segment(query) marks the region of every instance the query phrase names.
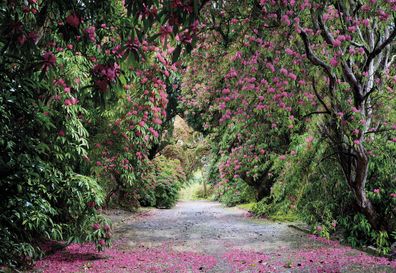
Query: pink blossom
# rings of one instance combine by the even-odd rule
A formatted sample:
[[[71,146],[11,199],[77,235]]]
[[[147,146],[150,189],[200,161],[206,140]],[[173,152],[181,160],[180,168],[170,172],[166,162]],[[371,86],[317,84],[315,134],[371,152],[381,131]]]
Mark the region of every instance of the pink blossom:
[[[42,57],[44,62],[44,66],[46,67],[50,67],[55,65],[56,61],[56,56],[50,51],[48,51],[44,53]]]
[[[73,14],[69,15],[66,19],[66,23],[71,26],[75,28],[79,28],[78,27],[80,23],[80,19],[76,14]]]
[[[363,19],[361,23],[366,27],[367,27],[371,24],[370,23],[369,19]]]
[[[334,67],[336,67],[338,64],[337,58],[335,57],[333,57],[330,61],[330,65]]]
[[[95,42],[96,40],[96,33],[95,35],[96,28],[93,26],[91,26],[86,29],[85,30],[86,35],[87,33],[88,38],[91,42]]]
[[[338,47],[341,46],[342,43],[341,40],[337,39],[335,40],[334,40],[332,44],[333,44],[334,47]]]
[[[295,81],[297,78],[297,76],[293,73],[289,73],[288,76],[291,80]]]
[[[310,136],[309,136],[304,140],[308,143],[312,143],[314,139],[314,137]]]
[[[291,24],[291,22],[288,16],[287,15],[283,15],[281,18],[282,23],[286,25],[286,26],[290,26]]]

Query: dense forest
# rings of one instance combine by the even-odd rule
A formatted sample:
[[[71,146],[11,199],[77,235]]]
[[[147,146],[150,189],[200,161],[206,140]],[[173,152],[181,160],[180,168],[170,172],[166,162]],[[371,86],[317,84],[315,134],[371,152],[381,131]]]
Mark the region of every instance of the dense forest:
[[[396,239],[396,2],[392,0],[248,0],[244,1],[204,0],[139,1],[43,0],[7,0],[0,3],[0,253],[0,265],[9,268],[28,268],[44,256],[46,244],[51,241],[62,241],[64,246],[79,242],[93,242],[99,251],[111,246],[112,222],[101,213],[102,209],[113,208],[135,211],[140,207],[171,208],[176,204],[180,190],[191,182],[199,170],[205,183],[205,194],[229,206],[252,202],[250,209],[254,215],[285,221],[301,220],[310,225],[312,233],[328,238],[334,235],[353,247],[374,246],[381,255],[392,254]]]

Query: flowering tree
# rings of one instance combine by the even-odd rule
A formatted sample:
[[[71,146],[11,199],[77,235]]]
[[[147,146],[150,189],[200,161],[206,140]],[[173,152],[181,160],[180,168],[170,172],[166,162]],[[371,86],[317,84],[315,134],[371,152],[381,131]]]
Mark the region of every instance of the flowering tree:
[[[160,1],[53,1],[10,1],[0,3],[1,91],[1,128],[0,145],[2,153],[0,159],[2,197],[1,210],[2,243],[0,264],[27,264],[39,254],[37,246],[50,239],[73,241],[91,240],[96,242],[99,248],[108,245],[111,233],[105,220],[100,217],[95,210],[103,204],[104,194],[90,170],[91,165],[100,165],[102,171],[122,180],[120,184],[123,190],[144,171],[143,162],[148,150],[158,137],[160,126],[164,119],[168,100],[165,86],[173,81],[171,75],[176,68],[173,64],[182,52],[189,49],[195,38],[196,15],[206,1],[172,1],[164,3]]]
[[[343,174],[343,178],[353,202],[354,214],[362,213],[370,228],[381,232],[394,230],[394,212],[392,208],[395,186],[394,171],[390,171],[388,163],[394,150],[395,125],[394,67],[394,3],[390,1],[368,1],[364,3],[351,1],[253,1],[237,8],[232,4],[212,5],[205,23],[207,32],[201,35],[202,40],[193,54],[184,78],[183,101],[187,115],[199,129],[211,134],[217,144],[213,150],[219,178],[230,189],[236,188],[236,181],[242,181],[256,188],[259,199],[270,194],[271,186],[278,181],[284,183],[284,177],[276,177],[280,165],[285,167],[299,161],[291,158],[308,155],[297,151],[301,146],[299,139],[303,139],[306,144],[304,149],[318,148],[317,154],[321,153],[318,142],[325,140],[329,149],[324,159],[334,159]],[[318,131],[312,130],[316,122]],[[382,164],[380,158],[387,158]],[[333,177],[334,183],[340,178]],[[280,184],[275,190],[281,191]],[[219,65],[215,60],[221,60]]]
[[[320,89],[315,94],[321,105],[321,112],[325,115],[323,127],[323,132],[332,144],[348,184],[356,199],[356,203],[367,218],[371,225],[377,229],[383,228],[377,212],[366,194],[366,186],[370,156],[374,153],[367,149],[368,144],[380,136],[395,141],[388,135],[383,132],[393,130],[391,117],[385,114],[391,106],[383,102],[394,100],[393,88],[395,83],[393,78],[394,70],[391,66],[394,60],[395,51],[393,46],[396,35],[394,11],[396,7],[392,1],[369,1],[363,5],[354,0],[347,3],[340,1],[314,2],[294,5],[291,0],[289,4],[290,10],[282,16],[283,24],[292,25],[288,18],[294,16],[293,25],[303,42],[306,57],[312,65],[320,68],[323,73],[311,72],[312,76],[322,83]],[[314,80],[313,86],[314,92],[317,86]]]

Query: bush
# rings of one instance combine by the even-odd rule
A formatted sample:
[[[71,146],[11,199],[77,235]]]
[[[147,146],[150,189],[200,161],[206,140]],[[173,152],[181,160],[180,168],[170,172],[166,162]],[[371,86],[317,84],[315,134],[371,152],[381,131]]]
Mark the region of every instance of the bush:
[[[206,196],[205,193],[204,187],[201,182],[195,191],[194,194],[193,194],[196,199],[205,199],[212,195],[214,193],[214,189],[212,185],[208,184],[206,186]]]
[[[178,199],[180,190],[186,179],[184,172],[179,160],[175,159],[168,159],[164,156],[158,156],[152,160],[152,167],[149,171],[147,176],[144,178],[147,183],[145,183],[146,186],[141,188],[139,192],[139,201],[142,206],[154,206],[158,208],[170,208],[174,206]]]
[[[155,196],[155,206],[158,208],[169,208],[173,207],[176,203],[178,199],[178,194],[180,189],[180,185],[177,181],[176,183],[166,180],[162,180],[158,181],[154,192]]]
[[[284,160],[276,160],[271,171],[276,175],[277,179],[271,190],[271,196],[260,201],[253,207],[253,211],[256,215],[265,216],[278,220],[293,220],[300,218],[312,226],[312,232],[322,236],[329,237],[333,232],[342,233],[346,242],[353,246],[374,245],[383,253],[389,252],[391,243],[396,240],[391,235],[395,228],[395,215],[394,206],[396,199],[391,197],[396,190],[394,181],[395,175],[390,166],[396,164],[395,159],[388,156],[395,152],[395,145],[385,141],[380,141],[371,147],[377,154],[370,162],[370,170],[368,180],[367,195],[376,207],[380,208],[383,230],[379,232],[373,229],[363,214],[359,213],[358,209],[354,204],[354,198],[349,190],[342,172],[337,162],[331,155],[331,148],[325,143],[318,140],[311,143],[305,143],[306,135],[301,135],[294,138],[291,148],[297,152],[294,156],[289,156]]]
[[[219,185],[217,187],[214,191],[213,198],[215,200],[217,200],[229,207],[234,206],[238,204],[248,203],[254,201],[255,201],[255,194],[254,190],[240,179],[236,179],[233,184]]]
[[[17,195],[3,199],[2,206],[14,208],[10,210],[2,210],[0,239],[2,243],[0,249],[0,264],[5,264],[12,267],[23,266],[28,266],[35,260],[43,256],[43,252],[41,248],[47,241],[54,240],[66,241],[66,243],[89,241],[95,242],[100,249],[109,244],[110,236],[110,225],[107,220],[98,214],[95,209],[103,203],[103,193],[95,180],[88,177],[71,173],[63,174],[58,171],[46,168],[42,177],[38,177],[25,185],[25,190]],[[4,193],[10,190],[10,186],[3,184]],[[93,229],[93,225],[100,227]],[[109,227],[104,230],[105,224]]]

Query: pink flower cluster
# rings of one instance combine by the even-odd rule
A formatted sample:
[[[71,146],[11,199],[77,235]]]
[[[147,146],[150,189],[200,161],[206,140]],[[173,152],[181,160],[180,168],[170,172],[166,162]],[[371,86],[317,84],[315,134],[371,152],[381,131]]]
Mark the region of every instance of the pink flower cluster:
[[[80,18],[75,14],[70,14],[70,15],[66,17],[66,23],[71,26],[75,28],[79,28],[78,27],[80,24]]]
[[[56,62],[56,57],[53,52],[49,51],[46,51],[43,55],[42,57],[43,61],[43,65],[42,70],[45,71],[46,71],[51,67],[55,66]]]
[[[93,74],[96,78],[94,82],[96,87],[101,91],[103,92],[107,91],[107,89],[110,83],[116,80],[120,72],[120,68],[118,64],[114,63],[110,65],[96,64],[93,69]]]

